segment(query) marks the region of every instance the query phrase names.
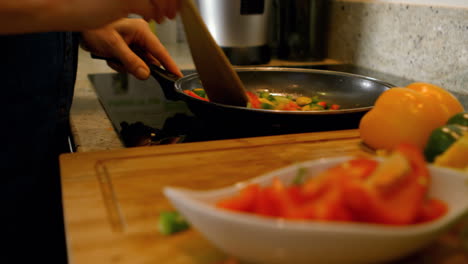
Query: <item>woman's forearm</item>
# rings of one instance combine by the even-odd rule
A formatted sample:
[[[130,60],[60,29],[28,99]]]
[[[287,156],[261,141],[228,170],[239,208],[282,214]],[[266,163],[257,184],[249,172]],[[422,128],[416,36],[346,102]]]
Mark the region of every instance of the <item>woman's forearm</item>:
[[[26,33],[50,31],[81,31],[100,27],[124,17],[131,13],[139,14],[148,19],[154,19],[162,22],[166,16],[173,19],[180,5],[180,0],[0,0],[0,34],[9,34]]]
[[[58,8],[60,0],[2,0],[0,3],[0,34],[27,33],[31,32],[54,31],[56,26],[53,25],[53,17],[51,16],[54,8]]]
[[[11,34],[41,32],[52,31],[80,31],[101,26],[122,17],[126,16],[130,10],[127,6],[123,5],[125,1],[113,0],[0,0],[0,34]]]

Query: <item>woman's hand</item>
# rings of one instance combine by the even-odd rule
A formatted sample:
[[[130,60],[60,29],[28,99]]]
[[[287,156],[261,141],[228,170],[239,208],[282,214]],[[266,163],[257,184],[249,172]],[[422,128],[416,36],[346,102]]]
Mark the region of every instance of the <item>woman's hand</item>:
[[[118,59],[123,64],[108,63],[110,67],[120,72],[126,71],[132,74],[139,79],[147,79],[150,74],[149,68],[146,64],[139,56],[143,57],[149,62],[157,65],[161,65],[169,71],[181,77],[182,74],[174,61],[156,36],[150,29],[148,23],[142,19],[136,19],[124,18],[100,28],[82,32],[82,47],[86,50],[96,55]],[[135,50],[139,51],[137,56]]]

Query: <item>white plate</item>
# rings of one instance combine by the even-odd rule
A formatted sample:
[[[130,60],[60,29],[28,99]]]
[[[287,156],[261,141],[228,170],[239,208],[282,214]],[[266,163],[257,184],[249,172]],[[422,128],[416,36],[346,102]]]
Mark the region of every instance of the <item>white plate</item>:
[[[164,193],[178,211],[200,232],[216,246],[225,252],[242,260],[258,263],[366,263],[387,261],[407,255],[423,247],[435,239],[443,232],[468,209],[468,196],[467,175],[453,170],[429,166],[432,179],[429,195],[444,201],[448,204],[449,212],[439,219],[428,223],[398,227],[371,224],[320,222],[277,219],[223,210],[215,207],[214,203],[222,198],[231,197],[246,185],[254,182],[263,185],[269,185],[274,177],[278,177],[285,183],[291,182],[296,175],[299,168],[306,168],[309,172],[314,174],[327,168],[350,159],[353,157],[338,157],[309,161],[286,167],[222,189],[206,191],[195,191],[186,189],[166,187]]]

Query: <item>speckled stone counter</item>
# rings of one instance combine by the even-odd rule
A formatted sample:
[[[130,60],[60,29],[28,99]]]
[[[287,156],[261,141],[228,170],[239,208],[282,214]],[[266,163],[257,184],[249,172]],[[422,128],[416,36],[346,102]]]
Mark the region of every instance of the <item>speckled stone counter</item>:
[[[330,9],[331,14],[330,19],[328,45],[328,57],[413,80],[433,83],[452,91],[468,94],[468,3],[463,6],[458,7],[398,3],[405,1],[393,2],[385,2],[362,0],[333,0]]]
[[[88,52],[81,50],[79,52],[79,58],[77,78],[75,86],[75,93],[71,111],[71,126],[74,139],[77,147],[77,151],[89,151],[113,149],[123,147],[117,135],[114,131],[111,123],[98,100],[95,92],[90,82],[87,77],[89,73],[97,73],[114,72],[104,61],[95,60],[91,59]]]

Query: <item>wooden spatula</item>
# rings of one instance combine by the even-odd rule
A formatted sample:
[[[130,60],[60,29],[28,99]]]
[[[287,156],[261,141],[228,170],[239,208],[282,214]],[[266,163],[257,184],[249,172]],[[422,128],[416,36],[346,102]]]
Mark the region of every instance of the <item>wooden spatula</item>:
[[[223,104],[246,107],[248,100],[244,86],[227,58],[212,36],[198,12],[192,0],[183,0],[180,12],[184,27],[187,40],[195,66],[204,89],[209,97],[210,101]]]

